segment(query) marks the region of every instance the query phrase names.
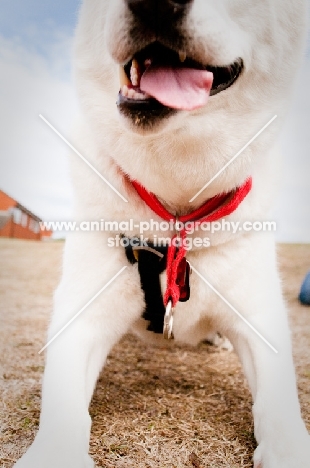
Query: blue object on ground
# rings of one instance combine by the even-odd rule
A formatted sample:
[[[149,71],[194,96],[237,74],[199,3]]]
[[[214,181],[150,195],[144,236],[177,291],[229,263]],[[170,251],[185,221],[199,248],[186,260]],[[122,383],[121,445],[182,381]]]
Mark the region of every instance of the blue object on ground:
[[[305,278],[300,291],[299,298],[300,302],[304,305],[310,305],[310,271],[309,271]]]

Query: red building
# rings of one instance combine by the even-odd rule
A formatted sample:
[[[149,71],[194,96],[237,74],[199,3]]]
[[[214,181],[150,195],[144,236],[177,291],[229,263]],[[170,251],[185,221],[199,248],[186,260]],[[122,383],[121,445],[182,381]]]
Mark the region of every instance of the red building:
[[[43,240],[41,239],[51,237],[53,231],[47,231],[41,232],[39,224],[42,220],[18,202],[0,190],[0,237],[5,237],[22,239]]]

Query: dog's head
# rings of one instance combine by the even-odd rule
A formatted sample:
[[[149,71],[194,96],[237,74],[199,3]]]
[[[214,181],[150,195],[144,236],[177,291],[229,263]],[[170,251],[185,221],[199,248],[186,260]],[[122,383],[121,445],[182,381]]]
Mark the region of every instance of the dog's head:
[[[209,155],[215,147],[219,156],[219,166],[223,165],[220,159],[222,154],[231,155],[239,147],[276,113],[280,113],[287,99],[300,56],[301,45],[305,29],[305,0],[188,0],[84,0],[77,32],[77,80],[84,109],[98,129],[108,118],[116,146],[122,132],[133,135],[141,134],[152,139],[155,135],[176,132],[180,138],[185,134],[204,141],[208,147]]]

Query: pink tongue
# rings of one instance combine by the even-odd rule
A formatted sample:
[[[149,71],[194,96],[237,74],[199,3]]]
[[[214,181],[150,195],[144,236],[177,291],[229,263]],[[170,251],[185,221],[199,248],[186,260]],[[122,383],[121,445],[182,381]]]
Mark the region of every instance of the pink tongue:
[[[164,105],[172,108],[186,110],[192,110],[206,105],[211,91],[213,80],[213,73],[206,71],[187,68],[155,67],[149,66],[142,76],[140,84],[140,89],[144,92],[150,95]]]

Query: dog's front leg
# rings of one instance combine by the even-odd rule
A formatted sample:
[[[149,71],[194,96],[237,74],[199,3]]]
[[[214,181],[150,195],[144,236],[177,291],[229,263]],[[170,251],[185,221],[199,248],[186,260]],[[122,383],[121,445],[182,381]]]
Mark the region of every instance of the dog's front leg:
[[[89,440],[91,424],[88,408],[98,376],[107,355],[112,347],[128,329],[132,323],[139,315],[142,303],[138,276],[133,268],[128,268],[95,299],[48,347],[46,365],[43,382],[42,405],[39,431],[34,442],[25,455],[16,463],[15,468],[89,468],[95,466],[88,453]],[[85,245],[85,241],[79,244],[76,239],[74,249],[69,240],[66,247],[64,275],[55,297],[55,308],[49,332],[49,340],[67,324],[70,319],[119,271],[126,265],[126,256],[119,258],[112,252],[101,248],[103,242],[97,243],[93,241],[91,246]]]
[[[227,333],[240,358],[253,396],[253,410],[256,440],[258,444],[254,457],[254,468],[310,468],[310,438],[301,417],[296,382],[291,346],[291,341],[286,309],[282,296],[275,263],[272,259],[274,255],[269,248],[266,252],[266,259],[265,268],[260,268],[259,262],[264,262],[264,252],[260,251],[260,258],[254,254],[250,257],[252,265],[244,266],[248,278],[252,278],[252,285],[246,280],[247,287],[239,285],[239,301],[240,308],[248,320],[278,352],[275,352],[245,324],[239,318]]]
[[[282,343],[278,336],[284,333],[284,324],[279,322],[279,329],[274,331],[279,334],[274,342],[280,354],[275,354],[263,343],[257,343],[257,337],[240,336],[236,339],[231,338],[234,346],[241,358],[252,392],[254,404],[253,409],[255,435],[258,445],[254,455],[254,468],[310,468],[310,438],[301,417],[298,399],[293,365],[289,342],[289,334],[283,337]]]

